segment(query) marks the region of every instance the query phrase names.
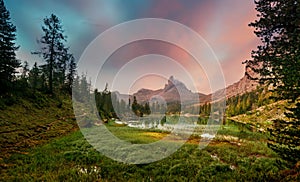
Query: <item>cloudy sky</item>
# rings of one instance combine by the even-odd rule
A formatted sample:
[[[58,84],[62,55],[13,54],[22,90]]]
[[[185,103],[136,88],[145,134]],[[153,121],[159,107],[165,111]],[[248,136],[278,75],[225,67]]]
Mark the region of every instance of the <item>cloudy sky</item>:
[[[92,41],[103,32],[114,26],[127,21],[144,18],[158,18],[172,20],[187,26],[199,34],[208,44],[215,54],[220,63],[226,86],[240,80],[244,73],[243,61],[250,58],[251,50],[255,49],[259,42],[248,24],[256,19],[255,5],[253,0],[158,0],[93,0],[86,1],[78,0],[6,0],[6,5],[11,14],[12,21],[17,26],[17,44],[21,46],[17,54],[20,59],[29,61],[31,65],[35,62],[43,64],[41,59],[29,53],[39,48],[36,40],[40,38],[42,34],[41,26],[44,18],[54,13],[62,20],[63,27],[68,38],[68,45],[78,61],[81,57],[83,52]],[[207,73],[212,71],[197,65],[193,61],[193,56],[176,46],[165,42],[149,40],[145,41],[133,42],[116,50],[105,63],[99,72],[97,86],[101,90],[106,81],[116,90],[123,92],[134,92],[141,88],[148,88],[155,89],[163,87],[168,77],[172,75],[176,78],[185,82],[190,78],[194,84],[186,83],[190,90],[206,93],[211,93],[210,83],[207,78]],[[85,66],[87,71],[98,63],[91,63]],[[149,31],[159,30],[160,27],[150,27]],[[110,80],[115,80],[114,85]],[[157,72],[150,74],[152,70]],[[171,34],[173,30],[168,30]],[[187,42],[191,40],[181,40]],[[140,73],[138,77],[136,71]],[[137,56],[141,59],[136,60]]]

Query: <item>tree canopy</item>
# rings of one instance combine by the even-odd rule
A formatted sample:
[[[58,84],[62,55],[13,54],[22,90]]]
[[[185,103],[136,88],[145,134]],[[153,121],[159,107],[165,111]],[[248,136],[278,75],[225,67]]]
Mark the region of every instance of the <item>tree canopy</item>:
[[[19,50],[18,49],[18,45],[17,47],[15,43],[16,37],[16,27],[11,23],[9,11],[6,8],[3,0],[0,0],[0,86],[1,84],[0,95],[1,95],[5,94],[12,90],[13,83],[15,74],[17,72],[16,69],[20,66],[20,62],[16,59],[16,55],[15,51]]]
[[[246,61],[247,67],[260,74],[260,78],[255,78],[260,80],[260,82],[265,84],[274,91],[279,99],[286,99],[291,102],[295,103],[295,107],[288,109],[286,115],[289,119],[287,120],[275,120],[273,126],[270,130],[271,136],[269,144],[270,147],[288,161],[296,162],[300,160],[300,114],[299,110],[300,94],[300,4],[299,0],[255,0],[258,20],[254,21],[249,25],[255,28],[255,34],[261,39],[262,43],[252,53],[252,60]]]
[[[41,37],[40,42],[42,45],[41,51],[35,52],[37,54],[41,54],[46,62],[45,68],[48,72],[46,75],[48,79],[48,89],[49,93],[53,93],[53,86],[55,82],[59,85],[63,86],[66,79],[67,63],[72,61],[70,70],[71,69],[70,73],[73,74],[74,64],[74,59],[72,55],[68,53],[68,49],[65,45],[66,41],[66,35],[64,35],[64,30],[63,30],[61,21],[56,15],[52,14],[44,19],[44,24],[42,28],[44,35]],[[68,78],[71,82],[70,78]]]

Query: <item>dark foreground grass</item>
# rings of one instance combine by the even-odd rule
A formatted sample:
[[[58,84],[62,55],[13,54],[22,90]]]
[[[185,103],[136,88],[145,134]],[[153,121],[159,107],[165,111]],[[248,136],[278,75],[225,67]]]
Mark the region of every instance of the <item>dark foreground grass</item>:
[[[204,149],[200,150],[197,144],[192,142],[186,144],[171,156],[160,161],[148,164],[136,165],[130,165],[114,161],[104,156],[98,152],[90,145],[87,142],[79,130],[67,136],[52,141],[45,145],[28,150],[26,154],[14,154],[2,161],[9,167],[3,170],[0,181],[278,181],[283,180],[279,172],[286,167],[278,165],[278,159],[274,153],[263,143],[264,138],[260,139],[258,135],[255,141],[247,140],[247,133],[242,135],[238,140],[226,137],[231,133],[234,135],[235,128],[228,127],[220,131],[221,135],[208,146]],[[148,143],[156,140],[160,137],[162,137],[167,133],[162,133],[158,136],[150,134],[152,132],[122,127],[109,126],[109,129],[122,139],[135,143]]]

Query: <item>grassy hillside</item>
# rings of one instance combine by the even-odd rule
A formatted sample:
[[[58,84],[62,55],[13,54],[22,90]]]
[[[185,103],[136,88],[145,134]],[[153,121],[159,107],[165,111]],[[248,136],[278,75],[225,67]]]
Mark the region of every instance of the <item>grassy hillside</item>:
[[[268,104],[260,107],[254,110],[246,112],[246,114],[243,114],[232,117],[230,119],[234,120],[234,121],[242,123],[247,124],[252,128],[259,131],[266,132],[267,128],[271,127],[272,123],[272,120],[277,119],[281,119],[285,118],[286,120],[284,113],[286,111],[285,107],[290,107],[290,104],[286,101],[281,100],[274,103]]]
[[[1,112],[0,119],[0,145],[1,151],[0,164],[1,168],[5,167],[2,162],[3,159],[13,153],[24,153],[25,149],[35,146],[39,144],[45,143],[53,138],[67,134],[74,130],[77,130],[77,127],[72,108],[72,103],[70,98],[66,96],[58,98],[50,98],[43,94],[39,94],[30,99],[17,99],[13,105],[4,107],[0,111]]]

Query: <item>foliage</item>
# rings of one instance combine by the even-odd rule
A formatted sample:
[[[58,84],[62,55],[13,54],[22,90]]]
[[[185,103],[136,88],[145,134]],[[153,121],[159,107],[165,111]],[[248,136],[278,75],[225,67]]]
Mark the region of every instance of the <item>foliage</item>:
[[[234,96],[230,98],[227,99],[226,103],[227,107],[226,114],[229,116],[234,116],[242,114],[244,114],[248,111],[250,111],[258,108],[259,107],[266,105],[272,102],[270,95],[266,89],[267,88],[261,87],[249,92],[245,93],[241,95]]]
[[[6,9],[2,0],[0,2],[0,17],[1,21],[0,34],[0,44],[1,48],[0,53],[1,60],[0,65],[0,82],[1,86],[0,97],[0,109],[4,109],[6,106],[10,106],[16,103],[18,99],[26,98],[30,98],[34,95],[40,92],[45,92],[53,94],[56,92],[58,98],[62,95],[70,94],[76,73],[76,64],[73,55],[68,52],[68,48],[65,47],[64,43],[66,40],[66,36],[64,35],[61,23],[57,16],[52,14],[50,18],[45,17],[44,22],[45,25],[42,28],[45,35],[41,38],[40,42],[43,46],[40,51],[35,53],[42,55],[47,64],[38,66],[36,62],[30,70],[27,60],[24,63],[21,72],[18,76],[15,75],[16,71],[16,68],[20,67],[20,63],[16,58],[15,52],[18,48],[14,43],[16,35],[15,36],[16,29],[14,25],[10,23],[9,13]]]
[[[129,117],[144,117],[142,116],[147,115],[151,114],[151,111],[149,103],[147,102],[143,105],[144,104],[139,104],[136,98],[137,97],[133,97],[133,100],[132,105],[129,97],[129,104],[127,105],[125,101],[122,99],[118,98],[116,93],[114,92],[110,92],[107,88],[107,83],[105,89],[101,92],[99,92],[96,88],[94,92],[96,104],[97,110],[98,108],[99,115],[101,119],[107,121],[112,118],[120,118],[124,116]],[[133,112],[135,116],[131,116]]]
[[[133,102],[131,106],[132,110],[135,114],[135,115],[139,117],[143,117],[145,113],[146,116],[147,115],[151,114],[150,106],[148,102],[145,103],[145,105],[139,104],[137,101],[136,97],[134,95],[133,100]]]
[[[69,60],[70,60],[69,64],[69,68],[66,78],[67,76],[67,81],[66,86],[69,93],[71,94],[72,90],[72,86],[74,81],[74,79],[76,75],[76,69],[77,67],[75,61],[75,59],[71,54]]]
[[[34,92],[40,88],[41,89],[43,85],[42,84],[43,81],[41,80],[40,73],[41,72],[37,65],[36,61],[32,69],[30,70],[29,75],[29,87],[31,87],[32,88]]]
[[[1,84],[0,95],[1,97],[13,91],[13,87],[15,79],[15,73],[17,73],[16,68],[20,67],[20,62],[16,59],[16,55],[15,51],[19,50],[18,49],[18,46],[16,46],[14,41],[16,40],[16,27],[11,23],[9,11],[6,8],[3,0],[0,0],[0,86]]]
[[[200,106],[200,115],[205,116],[209,116],[211,112],[211,103],[205,103],[204,105]]]
[[[288,121],[279,119],[274,120],[273,128],[269,129],[270,132],[272,136],[270,139],[269,147],[281,155],[283,159],[290,161],[294,163],[297,163],[297,161],[300,161],[300,103],[298,102],[296,106],[293,108],[289,108],[289,112],[286,113],[286,115],[289,119]]]
[[[297,0],[270,0],[268,1],[260,0],[255,1],[259,19],[249,25],[255,28],[255,34],[261,39],[262,43],[256,50],[252,52],[252,60],[246,61],[248,67],[261,76],[260,82],[272,86],[273,91],[275,91],[280,99],[285,99],[296,103],[296,108],[289,108],[286,115],[291,120],[275,120],[273,126],[270,130],[271,136],[269,145],[273,150],[277,152],[285,159],[294,163],[300,160],[300,150],[299,146],[300,142],[299,132],[300,116],[299,108],[300,90],[300,25],[300,2]]]
[[[104,92],[99,92],[97,89],[94,91],[95,95],[95,99],[97,108],[100,116],[102,120],[107,121],[111,118],[116,118],[115,106],[117,108],[116,104],[117,100],[116,95],[107,90],[107,84],[105,88],[103,91]],[[125,106],[124,104],[123,106]]]
[[[45,75],[48,81],[47,86],[48,84],[48,92],[52,94],[54,90],[53,86],[55,84],[57,89],[61,89],[65,87],[67,78],[68,78],[68,82],[67,87],[70,93],[70,85],[73,80],[70,78],[76,76],[74,71],[76,67],[74,63],[74,57],[68,51],[69,47],[68,49],[65,45],[66,39],[67,38],[62,27],[61,21],[56,15],[52,14],[44,19],[44,24],[42,27],[44,34],[41,38],[39,42],[41,43],[42,47],[40,51],[34,52],[36,54],[42,55],[47,64],[42,67],[44,68],[43,72],[46,72]],[[69,64],[69,73],[66,77],[67,68]]]
[[[179,101],[171,101],[173,102],[168,102],[166,107],[167,107],[166,109],[167,113],[180,113],[178,112],[182,111],[181,104]]]

